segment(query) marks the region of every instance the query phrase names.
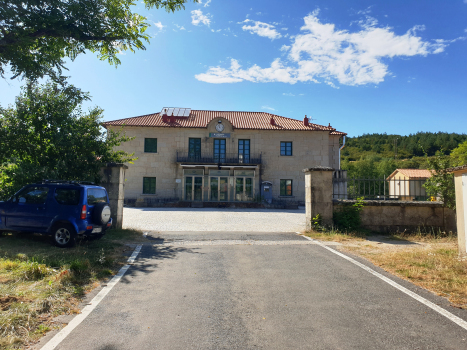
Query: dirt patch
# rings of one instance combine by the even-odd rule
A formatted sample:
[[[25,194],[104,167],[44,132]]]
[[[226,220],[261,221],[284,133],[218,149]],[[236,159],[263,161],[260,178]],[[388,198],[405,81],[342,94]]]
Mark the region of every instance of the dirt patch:
[[[0,298],[0,309],[1,311],[5,311],[9,309],[12,303],[28,303],[32,301],[28,299],[23,297],[13,296],[7,296],[9,295],[1,297]]]

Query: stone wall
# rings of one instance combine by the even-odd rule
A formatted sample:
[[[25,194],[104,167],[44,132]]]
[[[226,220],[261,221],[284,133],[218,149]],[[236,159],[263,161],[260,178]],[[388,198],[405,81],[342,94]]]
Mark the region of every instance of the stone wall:
[[[364,208],[361,215],[363,227],[376,232],[386,233],[391,232],[401,232],[405,230],[412,232],[417,231],[419,228],[423,230],[438,229],[448,232],[449,231],[456,232],[456,220],[455,211],[443,207],[441,202],[397,201],[373,201],[369,200],[364,202]],[[343,205],[352,205],[356,201],[348,200],[333,201],[334,212],[341,209]]]
[[[126,172],[125,191],[125,198],[139,198],[143,197],[164,198],[183,198],[183,169],[176,161],[176,150],[188,151],[189,138],[201,138],[202,152],[213,152],[213,138],[209,138],[209,133],[216,133],[215,126],[218,119],[222,119],[225,126],[224,133],[230,133],[230,138],[226,138],[226,153],[238,153],[238,139],[250,139],[250,154],[262,154],[262,165],[256,171],[254,190],[255,194],[260,193],[260,181],[271,181],[273,185],[272,189],[274,198],[280,198],[280,179],[293,179],[293,199],[297,201],[305,201],[305,177],[302,169],[306,167],[321,166],[330,166],[330,162],[338,164],[338,136],[331,135],[326,131],[293,131],[233,129],[229,122],[222,118],[216,118],[205,128],[144,127],[124,127],[125,135],[136,138],[118,147],[130,153],[134,152],[138,159],[132,164],[127,164],[129,168]],[[156,195],[142,195],[143,177],[156,177]],[[144,153],[144,138],[157,138],[157,153]],[[280,155],[280,141],[293,141],[293,156],[284,156]],[[328,152],[337,152],[335,155]]]

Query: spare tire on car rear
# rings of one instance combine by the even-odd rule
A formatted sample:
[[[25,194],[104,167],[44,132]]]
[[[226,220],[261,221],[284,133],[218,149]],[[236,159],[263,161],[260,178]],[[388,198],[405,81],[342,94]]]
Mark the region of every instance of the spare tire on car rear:
[[[100,202],[95,205],[93,211],[92,215],[93,221],[95,224],[102,225],[106,225],[110,220],[111,212],[110,205],[107,203]]]

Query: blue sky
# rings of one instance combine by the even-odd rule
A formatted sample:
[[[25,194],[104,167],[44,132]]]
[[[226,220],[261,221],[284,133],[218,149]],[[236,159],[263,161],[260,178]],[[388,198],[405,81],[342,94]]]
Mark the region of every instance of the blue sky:
[[[263,111],[301,120],[307,114],[315,123],[332,126],[353,136],[369,133],[408,134],[422,131],[467,133],[467,0],[393,0],[389,1],[313,0],[266,1],[262,0],[202,0],[201,4],[188,4],[185,10],[169,14],[162,10],[146,10],[140,3],[135,11],[147,17],[151,27],[147,30],[152,37],[146,51],[126,52],[120,56],[122,64],[116,68],[88,53],[68,63],[70,81],[92,95],[92,102],[87,107],[98,106],[104,109],[105,121],[158,112],[164,107],[180,107],[211,110]],[[12,104],[22,82],[0,80],[0,105]]]

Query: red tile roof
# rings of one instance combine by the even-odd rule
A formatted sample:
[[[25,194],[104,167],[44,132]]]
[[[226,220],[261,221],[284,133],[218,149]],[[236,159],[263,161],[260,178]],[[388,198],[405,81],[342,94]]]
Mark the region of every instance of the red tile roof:
[[[429,178],[432,176],[432,172],[430,170],[424,169],[397,169],[386,179],[389,179],[393,177],[398,172],[408,177],[409,178]]]
[[[302,120],[297,120],[276,115],[264,112],[246,112],[224,111],[191,110],[189,117],[176,117],[173,123],[162,121],[162,113],[157,113],[105,122],[103,124],[104,127],[111,126],[128,126],[151,127],[169,127],[192,128],[205,128],[213,119],[221,117],[227,119],[232,125],[234,129],[280,130],[307,131],[329,131],[334,135],[347,135],[338,131],[334,128],[330,126],[324,126],[311,123],[306,127]],[[274,119],[275,125],[271,125],[271,118]]]

